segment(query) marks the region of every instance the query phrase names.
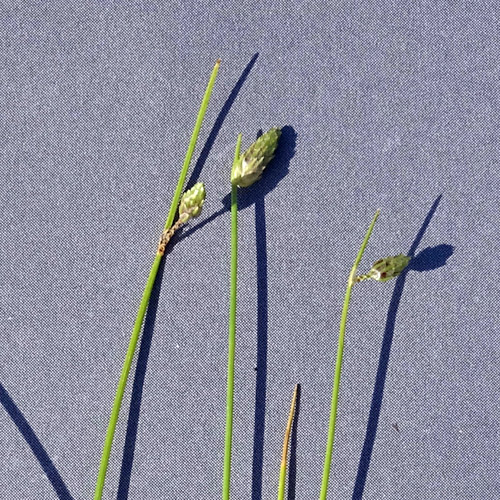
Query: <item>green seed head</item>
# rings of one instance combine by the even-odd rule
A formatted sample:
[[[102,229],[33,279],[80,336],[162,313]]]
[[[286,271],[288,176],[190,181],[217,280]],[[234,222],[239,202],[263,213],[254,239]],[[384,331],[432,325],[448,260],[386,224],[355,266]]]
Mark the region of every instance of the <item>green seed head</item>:
[[[260,137],[240,156],[239,160],[234,163],[231,174],[231,183],[240,187],[248,187],[260,179],[263,171],[267,165],[273,158],[281,132],[280,128],[274,127]]]
[[[205,198],[205,190],[203,182],[198,182],[190,189],[184,193],[181,199],[179,207],[179,220],[185,223],[192,218],[200,215]]]
[[[356,277],[357,282],[369,279],[375,279],[373,280],[384,282],[396,277],[404,270],[410,261],[410,257],[400,254],[396,256],[387,257],[383,259],[380,259],[374,263],[371,269],[367,274]]]

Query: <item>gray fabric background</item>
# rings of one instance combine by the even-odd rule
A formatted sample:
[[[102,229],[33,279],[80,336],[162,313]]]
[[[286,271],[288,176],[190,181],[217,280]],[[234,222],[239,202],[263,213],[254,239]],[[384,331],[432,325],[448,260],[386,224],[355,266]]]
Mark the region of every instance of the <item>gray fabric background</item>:
[[[224,203],[236,134],[241,131],[248,147],[260,129],[286,125],[278,156],[259,184],[241,194],[239,287],[232,499],[264,500],[276,496],[281,445],[293,384],[302,383],[299,413],[293,435],[288,499],[317,499],[322,470],[340,312],[347,274],[376,207],[383,209],[360,270],[365,272],[376,258],[401,252],[415,254],[410,270],[395,283],[365,283],[354,290],[347,332],[338,425],[329,499],[500,499],[500,372],[498,252],[499,175],[500,6],[494,1],[363,2],[251,1],[2,1],[0,9],[0,341],[0,499],[92,499],[106,426],[129,335],[206,83],[216,58],[223,60],[189,175],[207,184],[205,212],[175,239],[150,308],[135,380],[133,370],[122,409],[104,499],[216,499],[221,495],[228,304],[230,218]]]

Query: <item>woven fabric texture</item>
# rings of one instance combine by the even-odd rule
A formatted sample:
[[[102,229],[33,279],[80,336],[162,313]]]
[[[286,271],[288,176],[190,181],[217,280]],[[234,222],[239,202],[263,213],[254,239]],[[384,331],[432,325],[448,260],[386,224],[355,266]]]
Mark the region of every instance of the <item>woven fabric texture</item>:
[[[347,275],[376,208],[382,209],[359,271],[366,272],[377,258],[404,253],[414,256],[407,272],[388,283],[364,282],[354,288],[347,329],[329,498],[340,500],[497,500],[500,496],[500,423],[499,236],[500,72],[499,3],[484,1],[241,1],[185,0],[181,1],[1,0],[0,9],[0,498],[12,500],[87,500],[92,498],[109,414],[133,322],[209,75],[217,57],[223,59],[188,178],[206,183],[207,198],[202,215],[174,237],[160,270],[122,407],[103,499],[213,499],[221,498],[225,408],[230,254],[229,176],[237,133],[242,132],[245,149],[261,130],[283,126],[279,150],[258,184],[240,191],[238,302],[232,500],[262,500],[276,497],[283,435],[294,383],[301,383],[300,403],[291,442],[287,499],[318,499],[322,473],[339,323]]]

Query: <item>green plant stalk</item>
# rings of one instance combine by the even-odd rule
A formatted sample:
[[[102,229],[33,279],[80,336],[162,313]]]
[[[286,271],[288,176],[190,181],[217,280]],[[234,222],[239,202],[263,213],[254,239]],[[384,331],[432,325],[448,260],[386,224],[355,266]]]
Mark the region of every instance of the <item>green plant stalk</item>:
[[[235,348],[236,326],[237,284],[237,246],[238,242],[237,219],[237,186],[232,183],[231,196],[231,261],[229,327],[228,356],[227,381],[226,414],[225,445],[223,473],[223,500],[229,500],[230,493],[231,458],[233,417],[234,381]],[[239,134],[236,145],[233,164],[239,159],[242,135]]]
[[[326,500],[331,464],[335,433],[335,429],[341,373],[345,331],[349,305],[352,287],[356,281],[356,275],[357,269],[369,240],[374,226],[380,212],[377,210],[367,231],[352,268],[349,275],[340,323],[338,345],[335,370],[332,394],[331,409],[329,423],[329,427],[326,450],[322,482],[320,496],[320,500]]]
[[[290,411],[286,429],[284,438],[282,456],[280,471],[279,483],[278,492],[278,500],[284,500],[285,489],[286,481],[287,457],[288,453],[288,446],[295,410],[295,408],[298,390],[298,383],[295,387],[292,399]]]
[[[118,384],[114,401],[106,434],[94,496],[94,500],[101,500],[112,445],[121,405],[127,381],[144,318],[162,257],[164,253],[157,252],[149,274],[139,307]],[[202,101],[183,165],[165,224],[164,230],[168,230],[172,225],[175,216],[182,192],[186,176],[196,144],[199,133],[212,91],[220,64],[219,59],[214,67]]]

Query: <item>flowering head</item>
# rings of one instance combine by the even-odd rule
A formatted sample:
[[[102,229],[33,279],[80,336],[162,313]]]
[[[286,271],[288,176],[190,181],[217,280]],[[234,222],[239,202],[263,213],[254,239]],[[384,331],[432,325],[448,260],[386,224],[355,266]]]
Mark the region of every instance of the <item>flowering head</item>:
[[[372,279],[378,281],[384,282],[396,277],[406,268],[411,258],[402,254],[384,258],[376,261],[369,272],[356,278],[356,282]]]
[[[267,165],[273,158],[281,132],[280,128],[274,127],[257,139],[240,157],[233,165],[231,176],[231,183],[240,187],[248,187],[260,179],[264,170]]]
[[[192,218],[197,217],[201,214],[202,208],[205,198],[205,190],[203,182],[198,182],[190,189],[184,193],[181,199],[179,207],[179,220],[184,223]]]

